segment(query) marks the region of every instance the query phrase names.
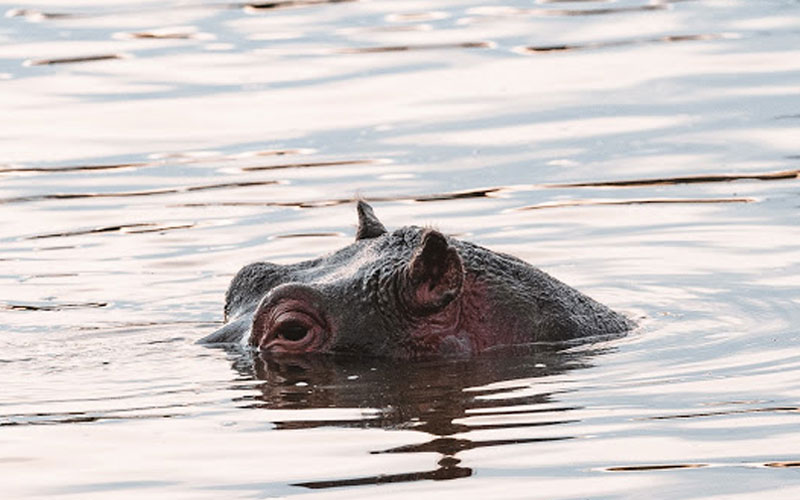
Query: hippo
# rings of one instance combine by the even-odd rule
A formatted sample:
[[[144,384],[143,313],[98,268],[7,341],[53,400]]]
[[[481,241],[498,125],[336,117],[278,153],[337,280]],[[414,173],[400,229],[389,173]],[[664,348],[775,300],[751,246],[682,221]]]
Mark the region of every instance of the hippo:
[[[367,202],[357,202],[358,226],[354,243],[327,255],[287,266],[261,261],[244,266],[232,280],[225,296],[224,327],[200,341],[207,344],[240,343],[266,354],[302,355],[312,352],[407,359],[472,356],[497,347],[544,342],[560,342],[604,335],[623,334],[633,328],[634,322],[516,257],[453,238],[429,227],[408,226],[388,232]]]

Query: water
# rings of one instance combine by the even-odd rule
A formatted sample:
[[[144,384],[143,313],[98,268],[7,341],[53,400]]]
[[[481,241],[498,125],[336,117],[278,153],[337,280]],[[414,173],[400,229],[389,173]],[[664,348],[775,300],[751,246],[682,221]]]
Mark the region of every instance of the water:
[[[734,1],[513,1],[498,5],[472,1],[270,2],[256,7],[224,2],[47,1],[4,5],[0,33],[0,468],[3,498],[408,498],[797,498],[800,494],[800,350],[800,244],[798,171],[800,163],[800,3],[794,0]],[[255,259],[292,262],[345,246],[353,239],[356,196],[371,200],[387,227],[424,223],[494,249],[517,255],[640,322],[642,327],[625,338],[562,350],[534,348],[470,360],[408,364],[311,358],[256,359],[193,343],[220,325],[224,289],[235,271]]]

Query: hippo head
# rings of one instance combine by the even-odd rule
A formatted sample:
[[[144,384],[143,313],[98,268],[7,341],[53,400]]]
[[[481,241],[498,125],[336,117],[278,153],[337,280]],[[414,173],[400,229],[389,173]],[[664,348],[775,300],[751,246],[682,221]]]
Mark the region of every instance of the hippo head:
[[[410,358],[449,355],[470,355],[498,345],[569,339],[585,335],[622,332],[631,326],[627,319],[516,258],[448,237],[433,229],[409,226],[388,232],[367,203],[358,202],[359,221],[355,243],[326,256],[289,265],[261,262],[247,265],[234,277],[226,294],[225,327],[203,340],[207,342],[242,342],[263,352],[296,354],[319,352]]]

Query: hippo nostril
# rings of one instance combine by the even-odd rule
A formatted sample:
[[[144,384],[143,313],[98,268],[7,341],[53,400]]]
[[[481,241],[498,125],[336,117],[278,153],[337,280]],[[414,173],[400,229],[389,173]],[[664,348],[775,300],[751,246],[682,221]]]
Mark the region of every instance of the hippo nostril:
[[[309,331],[308,326],[302,323],[294,321],[289,321],[280,325],[276,330],[277,337],[293,342],[297,342],[303,340],[308,335]]]

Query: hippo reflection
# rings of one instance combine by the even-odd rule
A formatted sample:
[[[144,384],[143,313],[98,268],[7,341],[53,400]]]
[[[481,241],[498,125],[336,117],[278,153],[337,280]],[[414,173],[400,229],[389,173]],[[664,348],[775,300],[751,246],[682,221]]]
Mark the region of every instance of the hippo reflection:
[[[265,352],[294,354],[316,352],[352,354],[398,358],[469,356],[497,346],[570,340],[590,336],[622,333],[632,328],[632,321],[515,257],[445,236],[434,229],[409,226],[388,232],[367,203],[358,202],[359,223],[355,242],[332,254],[291,265],[258,262],[244,267],[233,279],[226,295],[225,314],[226,326],[203,340],[208,343],[241,342]]]
[[[576,421],[576,406],[558,402],[565,389],[556,378],[572,370],[590,366],[591,360],[608,348],[564,349],[554,345],[538,345],[500,348],[482,356],[467,359],[416,360],[411,362],[386,358],[370,359],[312,354],[274,356],[265,352],[252,356],[233,353],[234,367],[240,375],[236,387],[240,392],[242,380],[249,379],[263,382],[237,400],[238,405],[255,410],[319,410],[313,413],[264,413],[265,418],[279,416],[274,423],[277,431],[331,427],[372,428],[415,431],[428,436],[424,441],[410,435],[408,444],[386,448],[377,444],[370,454],[399,453],[435,453],[439,464],[433,469],[375,476],[359,476],[298,483],[294,485],[315,489],[395,482],[454,479],[472,475],[472,469],[458,457],[461,452],[474,449],[517,444],[557,441],[573,438],[568,423]],[[335,411],[328,419],[320,418],[320,412],[334,408],[365,409],[361,418],[337,418]]]

